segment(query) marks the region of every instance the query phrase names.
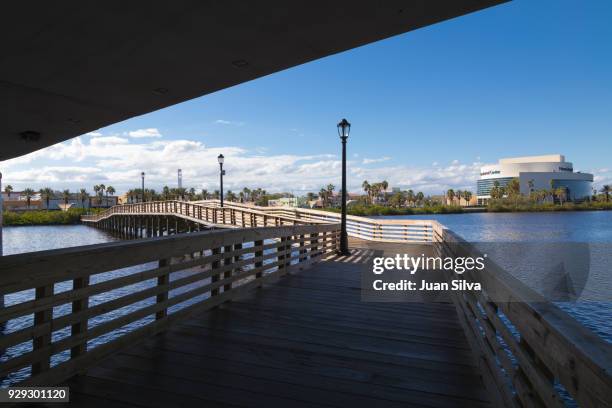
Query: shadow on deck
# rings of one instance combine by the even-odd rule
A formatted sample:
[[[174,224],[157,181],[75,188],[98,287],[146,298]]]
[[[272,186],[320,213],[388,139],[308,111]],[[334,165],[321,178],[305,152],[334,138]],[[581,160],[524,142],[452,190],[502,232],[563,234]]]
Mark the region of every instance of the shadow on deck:
[[[369,257],[406,252],[410,247],[416,255],[431,249],[426,246],[410,246],[352,241],[353,255],[348,258],[329,258],[309,270],[287,276],[245,297],[178,323],[167,331],[126,349],[69,381],[72,402],[96,406],[142,406],[153,407],[188,406],[308,407],[319,406],[350,407],[394,407],[417,406],[442,407],[489,406],[481,378],[452,304],[414,303],[364,303],[360,296],[360,274]]]

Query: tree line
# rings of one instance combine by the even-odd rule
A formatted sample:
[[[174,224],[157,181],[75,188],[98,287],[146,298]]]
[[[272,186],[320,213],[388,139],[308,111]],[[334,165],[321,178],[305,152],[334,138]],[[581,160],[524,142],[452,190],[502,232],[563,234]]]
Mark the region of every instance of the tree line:
[[[101,203],[104,196],[108,199],[108,195],[113,195],[116,191],[114,187],[102,184],[93,186],[94,194],[92,197],[86,189],[82,188],[77,192],[73,193],[68,188],[61,191],[56,191],[49,187],[42,188],[37,191],[31,188],[26,188],[21,192],[21,196],[25,197],[27,205],[29,208],[32,199],[37,193],[40,195],[41,199],[45,201],[47,209],[49,206],[50,199],[62,199],[66,205],[76,195],[77,200],[81,201],[81,206],[85,208],[85,202],[94,198],[98,198],[98,203]],[[4,190],[10,200],[14,189],[9,183]]]

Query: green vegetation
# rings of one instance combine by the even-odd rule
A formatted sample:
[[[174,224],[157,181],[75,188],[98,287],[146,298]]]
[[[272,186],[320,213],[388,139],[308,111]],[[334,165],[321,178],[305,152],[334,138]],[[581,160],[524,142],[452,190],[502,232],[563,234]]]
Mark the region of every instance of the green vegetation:
[[[195,188],[171,188],[165,185],[160,193],[153,189],[144,189],[144,196],[146,201],[156,201],[179,200],[195,201],[213,199],[217,200],[221,197],[218,189],[211,193],[207,189],[203,189],[198,193]],[[269,193],[265,190],[261,188],[251,189],[246,187],[237,193],[231,190],[224,191],[224,201],[229,202],[251,203],[261,206],[268,206],[268,201],[284,197],[293,197],[293,195],[288,193]],[[128,204],[142,201],[142,189],[131,189],[127,191]]]
[[[36,225],[58,225],[79,224],[81,215],[88,213],[87,211],[80,208],[72,208],[67,211],[52,211],[40,210],[17,212],[5,211],[3,215],[4,221],[4,225],[9,226]]]
[[[605,210],[612,210],[612,202],[600,201],[586,201],[581,203],[565,202],[561,203],[547,202],[539,202],[527,197],[521,197],[509,199],[511,198],[491,199],[487,206],[487,212],[527,212],[550,211],[582,211]]]
[[[399,215],[432,214],[462,213],[463,211],[462,207],[438,204],[427,205],[420,207],[406,207],[400,208],[378,205],[371,205],[358,204],[354,205],[350,205],[347,209],[348,214],[358,216],[376,216]],[[324,208],[324,210],[334,212],[340,212],[340,208]]]

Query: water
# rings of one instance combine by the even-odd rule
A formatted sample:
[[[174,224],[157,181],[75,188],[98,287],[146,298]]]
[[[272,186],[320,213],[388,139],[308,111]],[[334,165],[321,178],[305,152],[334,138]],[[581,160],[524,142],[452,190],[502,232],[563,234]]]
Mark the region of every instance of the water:
[[[612,269],[610,265],[612,242],[612,211],[588,211],[582,212],[503,213],[475,213],[405,216],[373,217],[391,219],[435,219],[470,242],[503,243],[513,242],[522,243],[528,242],[549,243],[593,243],[592,248],[599,248],[598,252],[592,250],[589,278],[590,286],[603,287],[607,296],[611,293],[610,288],[612,284]],[[559,306],[584,325],[612,344],[612,301],[580,302],[556,302]],[[496,259],[494,260],[515,275],[510,260]]]
[[[101,230],[83,225],[70,225],[66,226],[30,226],[4,227],[3,232],[3,250],[5,255],[54,249],[103,243],[117,240],[116,238]]]

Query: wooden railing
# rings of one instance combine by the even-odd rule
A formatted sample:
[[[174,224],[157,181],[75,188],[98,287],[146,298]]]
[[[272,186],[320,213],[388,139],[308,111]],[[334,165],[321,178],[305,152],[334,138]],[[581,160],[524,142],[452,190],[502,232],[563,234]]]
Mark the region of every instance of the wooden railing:
[[[195,202],[167,201],[120,205],[94,216],[85,216],[81,219],[86,222],[95,222],[115,214],[165,214],[181,216],[196,221],[201,221],[218,226],[248,227],[278,225],[317,224],[322,223],[340,223],[340,214],[327,211],[297,208],[275,207],[262,207],[230,202],[225,202],[222,209],[218,200],[208,200]],[[433,242],[432,227],[432,220],[426,220],[396,219],[398,220],[378,219],[347,215],[347,231],[349,236],[372,241],[406,243],[424,243]]]
[[[254,208],[230,206],[222,207],[201,203],[178,201],[157,201],[151,202],[117,205],[96,215],[84,215],[81,219],[85,222],[97,222],[115,215],[174,215],[190,220],[220,227],[228,226],[239,227],[257,227],[312,224],[321,222],[301,220],[280,215],[269,214]]]
[[[5,333],[0,339],[0,349],[5,351],[0,366],[0,377],[23,379],[22,384],[56,384],[75,374],[120,348],[165,329],[171,323],[194,311],[212,308],[293,269],[302,269],[321,259],[324,253],[338,249],[339,224],[324,224],[230,230],[217,230],[132,241],[128,241],[0,257],[0,293],[6,298],[6,307],[0,309],[0,320],[5,326]]]
[[[493,402],[495,406],[556,407],[565,406],[570,397],[580,407],[612,407],[612,346],[583,326],[558,307],[545,299],[488,259],[485,271],[464,273],[461,278],[482,283],[482,291],[451,292],[461,323],[478,360],[487,387],[498,400]],[[483,256],[474,247],[440,224],[434,221],[434,241],[439,255],[455,257],[460,256]]]

